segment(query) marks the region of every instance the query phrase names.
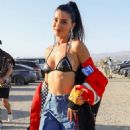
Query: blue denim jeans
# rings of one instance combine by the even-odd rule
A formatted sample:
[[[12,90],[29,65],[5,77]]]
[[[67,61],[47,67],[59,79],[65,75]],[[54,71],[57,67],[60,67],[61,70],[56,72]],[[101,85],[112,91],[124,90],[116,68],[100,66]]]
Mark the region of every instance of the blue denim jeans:
[[[75,125],[74,121],[70,122],[68,119],[67,115],[68,105],[68,95],[65,95],[57,96],[49,93],[47,96],[46,103],[44,105],[44,109],[41,115],[40,125],[39,130],[75,130]]]

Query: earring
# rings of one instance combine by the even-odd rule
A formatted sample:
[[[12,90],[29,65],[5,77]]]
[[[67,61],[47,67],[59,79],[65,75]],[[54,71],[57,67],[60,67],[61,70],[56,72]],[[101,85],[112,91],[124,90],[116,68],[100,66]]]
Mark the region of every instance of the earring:
[[[54,34],[54,44],[56,44],[56,38]]]
[[[72,41],[74,37],[73,33],[73,29],[71,29],[70,32],[70,41]]]

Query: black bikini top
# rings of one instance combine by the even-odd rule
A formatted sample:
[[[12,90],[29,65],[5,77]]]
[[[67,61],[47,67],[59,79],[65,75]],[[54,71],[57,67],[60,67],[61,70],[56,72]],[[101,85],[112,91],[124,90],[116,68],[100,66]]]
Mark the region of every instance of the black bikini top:
[[[46,73],[48,73],[52,71],[56,71],[55,70],[65,72],[75,72],[72,68],[72,66],[67,56],[67,49],[68,45],[69,45],[70,48],[70,45],[68,44],[67,43],[66,49],[66,53],[65,57],[62,58],[57,65],[54,70],[50,69],[52,68],[48,65],[47,60],[51,54],[54,48],[54,45],[50,53],[45,61],[43,68],[43,71]]]

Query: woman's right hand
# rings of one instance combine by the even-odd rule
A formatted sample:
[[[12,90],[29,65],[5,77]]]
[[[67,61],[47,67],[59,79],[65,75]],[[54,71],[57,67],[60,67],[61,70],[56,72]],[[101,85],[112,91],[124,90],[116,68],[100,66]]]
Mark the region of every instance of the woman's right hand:
[[[70,122],[72,122],[73,118],[75,121],[77,118],[77,110],[74,110],[70,108],[68,108],[67,116]]]

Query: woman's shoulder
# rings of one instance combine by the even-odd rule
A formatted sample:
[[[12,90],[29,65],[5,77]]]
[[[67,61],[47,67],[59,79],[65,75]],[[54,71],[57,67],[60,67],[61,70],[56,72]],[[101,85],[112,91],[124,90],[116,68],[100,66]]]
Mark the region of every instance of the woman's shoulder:
[[[78,44],[76,45],[80,44],[84,44],[83,43],[82,41],[77,39],[73,39],[72,42],[72,44]]]
[[[49,53],[50,51],[51,53],[51,49],[52,50],[54,46],[52,45],[48,46],[45,50],[45,54]]]
[[[86,48],[85,44],[83,44],[85,43],[79,40],[72,40],[72,44],[71,42],[72,47],[74,50],[78,50],[84,48]]]
[[[46,50],[47,51],[49,51],[53,49],[53,45],[51,45],[47,47]]]
[[[74,40],[72,43],[72,48],[75,53],[76,53],[79,58],[81,63],[83,63],[89,56],[90,58],[90,54],[88,49],[84,43],[82,41],[78,40]]]
[[[45,57],[46,58],[53,48],[53,45],[48,46],[45,50],[45,55],[44,53]]]

